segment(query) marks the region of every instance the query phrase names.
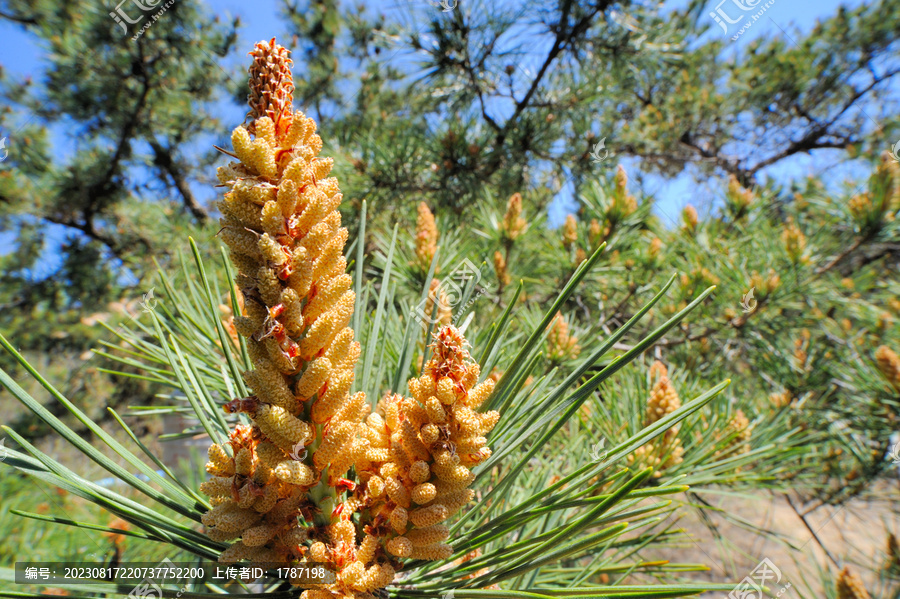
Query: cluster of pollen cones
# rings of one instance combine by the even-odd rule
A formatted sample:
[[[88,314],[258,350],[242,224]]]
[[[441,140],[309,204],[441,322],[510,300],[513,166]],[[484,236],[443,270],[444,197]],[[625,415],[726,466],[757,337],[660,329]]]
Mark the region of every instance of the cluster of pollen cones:
[[[235,329],[244,337],[254,367],[243,375],[253,395],[228,402],[226,412],[246,414],[249,423],[235,426],[227,443],[211,445],[207,470],[213,477],[200,486],[213,507],[201,517],[209,537],[220,542],[232,542],[219,558],[224,564],[247,560],[257,563],[325,565],[327,581],[293,580],[306,589],[302,598],[369,597],[392,582],[404,559],[440,560],[453,554],[445,522],[473,498],[471,468],[491,456],[485,438],[499,418],[499,413],[476,411],[493,390],[493,379],[478,383],[480,368],[470,357],[465,339],[452,325],[437,332],[431,358],[420,377],[409,381],[410,398],[388,393],[373,411],[363,392],[350,393],[361,348],[349,326],[355,302],[343,250],[348,237],[337,209],[342,199],[336,178],[328,176],[334,161],[318,156],[323,144],[313,120],[292,109],[292,82],[288,52],[273,40],[251,51],[249,125],[236,128],[231,138],[236,161],[218,170],[219,182],[229,190],[219,204],[223,216],[220,237],[229,247],[244,302],[244,313],[234,318]]]

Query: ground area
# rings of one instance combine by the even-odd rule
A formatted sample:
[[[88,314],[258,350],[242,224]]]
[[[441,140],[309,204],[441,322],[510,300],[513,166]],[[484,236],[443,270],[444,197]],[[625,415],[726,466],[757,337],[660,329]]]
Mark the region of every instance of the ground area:
[[[744,496],[704,494],[704,499],[731,516],[744,522],[742,527],[722,517],[712,517],[712,529],[697,511],[691,510],[683,516],[679,524],[691,533],[694,542],[671,552],[667,557],[672,561],[708,564],[711,570],[698,578],[718,582],[738,581],[749,575],[763,559],[767,559],[781,571],[783,581],[774,590],[779,590],[789,581],[795,589],[784,592],[781,597],[827,597],[819,571],[824,568],[836,573],[838,569],[832,559],[842,566],[848,565],[860,574],[873,597],[881,597],[878,575],[871,567],[884,563],[888,532],[900,533],[900,493],[894,480],[892,494],[890,483],[878,491],[880,497],[893,497],[894,501],[857,499],[840,508],[823,507],[806,515],[807,527],[787,501],[781,496],[764,495]],[[708,593],[704,597],[720,597],[721,593]],[[777,536],[763,534],[762,531],[773,531]]]

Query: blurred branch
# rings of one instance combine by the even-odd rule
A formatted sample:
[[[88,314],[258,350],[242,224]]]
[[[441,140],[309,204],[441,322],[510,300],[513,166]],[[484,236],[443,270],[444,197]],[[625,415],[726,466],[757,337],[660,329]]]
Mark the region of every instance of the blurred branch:
[[[154,152],[154,164],[170,176],[175,186],[182,198],[185,206],[198,221],[202,224],[206,222],[209,216],[206,210],[198,203],[189,186],[183,170],[173,157],[173,149],[163,147],[155,137],[150,137],[148,141]]]
[[[30,16],[24,16],[12,14],[2,11],[0,11],[0,17],[14,22],[26,25],[37,25],[38,21],[36,17]]]

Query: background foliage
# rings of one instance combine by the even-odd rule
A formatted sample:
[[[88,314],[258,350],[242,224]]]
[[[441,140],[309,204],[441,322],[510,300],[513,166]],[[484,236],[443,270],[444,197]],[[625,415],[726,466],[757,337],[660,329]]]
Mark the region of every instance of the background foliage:
[[[887,151],[900,135],[897,89],[900,6],[882,0],[841,9],[807,33],[792,32],[734,47],[708,16],[709,6],[693,0],[674,7],[655,2],[464,2],[447,14],[433,6],[408,6],[386,12],[326,0],[284,3],[281,41],[294,49],[296,102],[317,120],[345,194],[344,221],[359,244],[350,250],[364,279],[355,327],[364,343],[384,343],[385,358],[364,364],[369,395],[400,387],[427,348],[410,316],[433,278],[447,279],[464,259],[482,265],[481,293],[471,303],[450,301],[457,324],[468,322],[476,353],[490,341],[508,307],[512,312],[495,372],[539,323],[584,259],[608,244],[584,280],[558,308],[581,352],[563,351],[541,339],[543,354],[513,368],[517,397],[538,397],[555,383],[582,384],[642,342],[711,286],[716,286],[680,324],[661,335],[632,363],[572,407],[566,426],[540,450],[528,484],[554,476],[547,467],[561,450],[621,446],[644,428],[652,361],[666,363],[673,386],[685,403],[728,378],[732,383],[717,400],[685,417],[676,432],[684,455],[642,485],[691,485],[685,504],[721,518],[704,502],[717,491],[787,493],[807,510],[885,492],[900,391],[874,356],[881,344],[900,352],[899,175]],[[176,287],[195,276],[176,253],[193,233],[215,287],[215,307],[225,324],[233,309],[218,249],[212,175],[233,124],[217,119],[216,102],[246,100],[236,20],[222,20],[200,2],[177,2],[137,41],[124,35],[104,10],[81,10],[65,2],[0,2],[0,18],[18,24],[46,48],[45,69],[36,81],[0,77],[0,130],[12,131],[9,157],[0,164],[0,219],[12,246],[0,259],[0,331],[92,419],[118,426],[106,407],[185,404],[178,380],[144,343],[164,343],[140,311],[152,286],[173,332],[189,337],[191,315]],[[688,176],[715,197],[677,216],[656,197],[660,182]],[[804,154],[824,164],[854,164],[866,175],[838,183],[821,170],[803,181],[770,176]],[[435,214],[438,251],[434,264],[417,262],[414,230],[420,201]],[[228,396],[219,375],[222,343],[210,328],[190,349],[208,368],[210,391]],[[37,442],[50,430],[46,422],[16,408],[10,421],[22,438]],[[521,193],[525,230],[512,237],[504,219],[512,193]],[[51,413],[89,438],[91,429],[56,402],[46,403]],[[29,392],[42,397],[16,361],[4,354],[0,362]],[[623,327],[675,274],[667,293],[632,328]],[[57,150],[60,130],[77,139],[70,154]],[[129,345],[138,354],[115,366],[108,357]],[[150,418],[131,422],[141,435],[159,429]],[[18,543],[32,534],[3,516]],[[739,411],[747,420],[748,438],[732,426]],[[576,217],[558,230],[559,216],[569,204]],[[594,350],[613,337],[609,355],[594,357]],[[102,342],[111,345],[93,359],[86,351]],[[182,282],[161,284],[156,268]],[[613,156],[597,161],[601,139]],[[361,237],[364,199],[368,234]],[[3,474],[14,494],[19,481]],[[2,406],[18,404],[3,391]]]

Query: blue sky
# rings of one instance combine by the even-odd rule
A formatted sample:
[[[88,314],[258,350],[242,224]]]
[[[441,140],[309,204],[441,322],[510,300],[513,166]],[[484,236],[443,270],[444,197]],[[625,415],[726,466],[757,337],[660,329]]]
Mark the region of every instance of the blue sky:
[[[832,15],[841,3],[837,0],[800,1],[795,0],[774,0],[764,17],[736,41],[731,42],[736,48],[757,37],[790,34],[797,29],[808,31],[818,19]],[[657,197],[656,211],[665,222],[674,223],[685,204],[692,203],[702,210],[712,210],[724,187],[721,181],[709,180],[699,187],[688,174],[674,179],[649,177],[645,183],[647,192]],[[256,0],[249,2],[234,0],[212,0],[207,3],[211,10],[225,19],[233,15],[240,16],[242,24],[239,47],[250,47],[254,42],[274,36],[283,37],[286,27],[279,13],[282,4],[280,0]],[[40,78],[44,53],[43,48],[17,25],[0,19],[0,65],[14,76]],[[813,158],[802,156],[780,164],[762,173],[782,182],[799,179],[811,174],[828,173],[832,181],[858,179],[866,172],[857,165],[849,164],[835,170],[827,161],[837,161],[836,155],[831,159],[820,154]],[[564,188],[551,208],[550,224],[558,223],[577,206],[570,189]],[[217,107],[225,123],[243,118],[245,110],[224,98]],[[54,130],[53,144],[64,155],[71,151],[72,144],[63,125]],[[364,2],[371,13],[389,12],[396,14],[398,7],[397,0],[386,2]],[[9,251],[12,238],[0,232],[0,254]],[[615,140],[612,134],[606,145],[613,151],[613,159],[606,162],[612,170],[615,166]],[[103,4],[102,0],[96,0],[95,9],[107,11],[116,3]],[[708,35],[727,36],[714,26]],[[710,0],[709,9],[713,11],[720,0]],[[627,168],[635,168],[634,161],[622,160]],[[410,3],[426,5],[427,0],[417,0]],[[843,4],[859,5],[859,0],[851,0]],[[731,25],[730,36],[739,25]],[[669,4],[674,7],[680,5],[681,1]],[[230,60],[241,60],[240,55]]]
[[[798,29],[802,32],[809,32],[817,21],[835,14],[840,5],[855,7],[866,3],[856,0],[801,0],[776,0],[765,12],[764,18],[756,22],[735,41],[730,42],[737,49],[754,39],[790,35]],[[655,208],[660,217],[670,223],[677,221],[684,206],[689,203],[705,211],[713,210],[724,191],[725,180],[707,180],[699,190],[693,178],[686,174],[674,179],[650,177],[652,187],[646,190],[659,199]],[[808,176],[828,174],[829,183],[834,184],[844,180],[857,180],[866,175],[867,168],[859,164],[846,163],[835,169],[833,163],[841,159],[841,152],[820,152],[814,156],[799,155],[765,170],[760,175],[782,182],[802,179]],[[740,22],[730,26],[728,36],[715,26],[708,34],[727,38],[739,30]],[[734,19],[738,15],[728,1],[722,8]],[[709,12],[713,12],[721,0],[709,0]]]

